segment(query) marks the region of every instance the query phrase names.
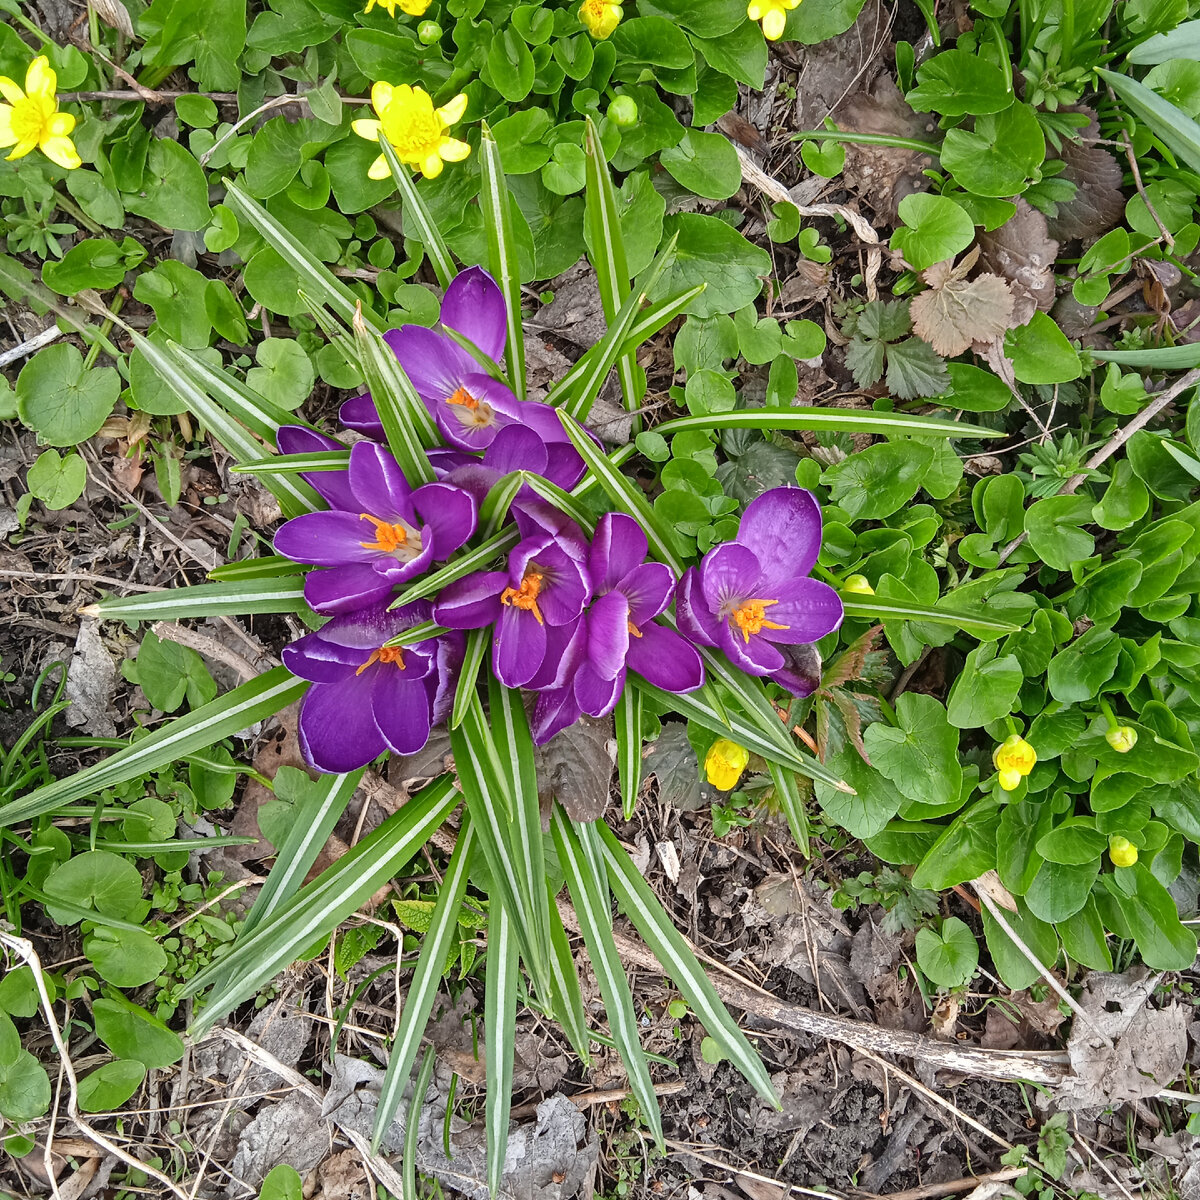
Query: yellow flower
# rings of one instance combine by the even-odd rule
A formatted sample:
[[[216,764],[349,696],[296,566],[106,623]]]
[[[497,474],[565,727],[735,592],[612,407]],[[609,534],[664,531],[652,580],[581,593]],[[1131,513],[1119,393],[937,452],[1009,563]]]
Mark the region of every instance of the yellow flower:
[[[708,750],[705,761],[706,776],[709,783],[723,791],[731,790],[737,783],[749,760],[749,752],[738,744],[725,739],[718,739]]]
[[[577,14],[581,22],[586,26],[593,37],[598,40],[605,40],[613,33],[623,16],[622,6],[609,0],[584,0]]]
[[[390,17],[394,17],[397,3],[404,14],[415,16],[423,16],[429,6],[431,0],[368,0],[363,13],[368,13],[376,6],[386,9]]]
[[[76,119],[70,113],[59,112],[56,94],[56,76],[45,55],[34,58],[27,71],[24,91],[9,77],[0,76],[0,92],[7,103],[0,103],[0,148],[14,147],[7,159],[19,159],[38,147],[54,163],[66,169],[79,168],[81,160],[69,135],[75,127]]]
[[[430,179],[441,173],[444,161],[459,162],[470,154],[469,144],[446,136],[446,128],[462,119],[468,103],[466,94],[460,94],[443,107],[434,109],[431,96],[421,88],[377,82],[372,87],[371,102],[380,120],[359,119],[352,122],[354,132],[367,140],[378,141],[382,134],[393,147],[401,162],[413,166]],[[381,154],[372,164],[367,173],[371,179],[388,179],[391,174],[387,160]]]
[[[1128,753],[1136,744],[1138,735],[1136,730],[1127,725],[1118,725],[1107,730],[1105,736],[1108,743],[1114,750],[1120,753]]]
[[[799,6],[800,0],[750,0],[747,9],[749,19],[761,22],[764,36],[769,40],[778,40],[784,32],[787,12],[795,9]]]
[[[1037,754],[1033,747],[1019,735],[1012,733],[993,753],[993,762],[999,773],[1000,786],[1006,791],[1016,790],[1022,778],[1029,775],[1037,761]]]
[[[1138,848],[1124,837],[1119,835],[1111,835],[1109,839],[1109,856],[1114,865],[1118,867],[1130,867],[1138,861]]]
[[[844,581],[842,587],[844,591],[858,594],[871,595],[875,594],[874,590],[866,577],[860,574],[855,574],[847,577]]]

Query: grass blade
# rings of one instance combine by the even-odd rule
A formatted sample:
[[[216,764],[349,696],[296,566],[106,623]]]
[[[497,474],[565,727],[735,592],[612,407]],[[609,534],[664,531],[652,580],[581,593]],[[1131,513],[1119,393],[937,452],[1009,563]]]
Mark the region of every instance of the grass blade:
[[[1090,352],[1099,360],[1105,362],[1114,362],[1120,365],[1146,368],[1152,370],[1187,370],[1200,367],[1200,342],[1183,345],[1139,350],[1098,350]]]
[[[487,1088],[485,1106],[485,1122],[487,1141],[487,1182],[491,1194],[494,1198],[500,1190],[507,1149],[514,1063],[516,1010],[519,991],[518,960],[518,943],[513,926],[513,917],[498,896],[491,901],[489,912],[487,968],[485,988],[485,1047]]]
[[[613,1038],[627,1071],[631,1089],[641,1107],[642,1115],[659,1146],[663,1145],[661,1115],[645,1055],[639,1039],[637,1019],[624,969],[613,942],[608,887],[601,889],[582,850],[575,826],[556,803],[552,812],[551,825],[559,858],[574,904],[580,927],[600,988]]]
[[[553,1013],[581,1061],[586,1065],[590,1062],[590,1040],[579,977],[568,938],[556,905],[552,896],[548,907],[552,954],[550,965],[551,971],[551,996]]]
[[[452,257],[432,215],[416,187],[411,170],[400,162],[391,143],[381,136],[379,140],[380,151],[390,167],[393,179],[401,198],[403,214],[411,228],[411,233],[423,246],[441,288],[445,290],[457,273]],[[410,231],[406,225],[406,234]]]
[[[1183,110],[1131,77],[1102,68],[1096,68],[1096,73],[1107,82],[1136,117],[1145,123],[1158,138],[1193,171],[1200,171],[1200,125]]]
[[[899,435],[942,436],[954,438],[999,438],[1007,436],[1003,430],[994,430],[945,418],[897,413],[880,414],[871,411],[813,407],[763,409],[684,417],[662,423],[654,430],[665,437],[678,432],[694,430],[748,428],[774,429],[784,431],[842,432],[893,436]]]
[[[410,1104],[406,1122],[401,1168],[402,1200],[419,1200],[416,1184],[416,1161],[419,1139],[419,1118],[421,1109],[424,1105],[436,1062],[436,1049],[431,1045],[426,1050]]]
[[[250,474],[294,474],[347,469],[349,464],[349,450],[343,451],[324,451],[307,454],[279,455],[239,462],[230,468],[233,473]]]
[[[500,159],[498,144],[485,121],[482,125],[480,152],[482,183],[479,199],[488,246],[492,272],[505,299],[507,324],[506,363],[509,382],[518,399],[524,399],[526,390],[524,345],[520,303],[520,272],[510,207],[511,199]]]
[[[809,824],[803,801],[797,782],[797,773],[776,763],[768,763],[775,790],[775,795],[784,814],[795,842],[805,858],[810,858]]]
[[[165,620],[223,615],[278,614],[304,612],[307,608],[303,593],[303,579],[296,574],[280,578],[244,579],[197,585],[128,597],[118,597],[102,600],[80,609],[83,616],[132,621]],[[297,571],[305,569],[296,564]]]
[[[639,795],[642,778],[642,694],[637,688],[625,687],[614,713],[617,750],[617,758],[619,785],[623,814],[626,820],[631,819]]]
[[[465,552],[438,570],[425,576],[405,589],[391,605],[395,607],[423,598],[440,591],[451,583],[470,574],[484,569],[495,559],[515,546],[519,538],[518,532],[514,527],[492,535],[473,549]]]
[[[468,632],[463,663],[461,667],[449,724],[452,730],[460,727],[466,718],[473,703],[477,701],[477,686],[479,673],[493,641],[488,629],[476,629]]]
[[[309,684],[279,666],[182,717],[174,720],[89,768],[36,789],[21,798],[0,807],[0,827],[11,826],[139,776],[187,756],[272,715],[299,699]]]
[[[453,938],[456,934],[459,916],[475,849],[475,832],[469,818],[464,818],[452,857],[440,887],[428,930],[425,935],[407,993],[382,1084],[372,1137],[372,1150],[376,1151],[398,1109],[404,1089],[409,1080],[441,981]]]
[[[276,579],[286,576],[306,573],[310,567],[279,555],[264,555],[256,558],[236,561],[223,564],[208,572],[209,579],[215,582],[224,581],[244,581],[254,579]]]
[[[924,621],[954,626],[968,633],[989,636],[1016,632],[1021,627],[1005,620],[976,613],[969,613],[947,608],[928,606],[908,601],[885,599],[876,596],[866,597],[861,594],[841,593],[846,617],[868,620],[873,622],[902,619]]]
[[[717,995],[691,949],[675,928],[669,917],[613,833],[603,822],[598,822],[597,832],[608,868],[610,883],[621,907],[680,991],[710,1036],[717,1041],[726,1055],[765,1100],[778,1108],[780,1104],[764,1065]]]
[[[186,994],[195,996],[219,978],[230,980],[221,987],[213,987],[191,1032],[197,1040],[215,1023],[296,960],[299,954],[319,939],[329,934],[411,859],[457,805],[460,796],[448,776],[425,787],[403,807],[312,882],[302,887],[292,900],[258,925],[248,937],[238,939],[230,954],[200,972],[186,984]]]

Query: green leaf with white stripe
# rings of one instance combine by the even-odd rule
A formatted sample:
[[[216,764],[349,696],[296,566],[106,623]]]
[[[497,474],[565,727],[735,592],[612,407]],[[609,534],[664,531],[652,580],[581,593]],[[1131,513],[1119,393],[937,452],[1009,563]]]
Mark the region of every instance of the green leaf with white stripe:
[[[310,684],[294,676],[283,667],[275,668],[184,716],[175,719],[91,767],[38,788],[0,808],[0,828],[22,822],[143,775],[207,747],[274,714],[300,698]]]
[[[437,593],[450,584],[470,574],[487,569],[494,560],[514,547],[519,539],[519,532],[513,527],[494,534],[478,545],[450,561],[446,565],[416,581],[403,591],[390,606],[394,608]]]
[[[350,456],[349,450],[341,451],[323,451],[305,454],[279,455],[236,463],[231,468],[232,473],[247,474],[298,474],[304,472],[320,472],[348,469]]]
[[[380,137],[379,144],[381,153],[387,162],[401,198],[402,209],[406,224],[405,233],[421,242],[442,290],[446,289],[457,273],[451,254],[426,204],[417,189],[411,170],[400,162],[394,149],[385,137]]]
[[[482,125],[479,158],[482,176],[482,185],[479,197],[492,272],[504,298],[506,307],[507,339],[505,351],[508,379],[517,399],[524,399],[526,390],[524,346],[520,304],[521,295],[517,247],[512,224],[510,193],[501,164],[498,143],[485,121]]]
[[[855,593],[841,592],[846,617],[877,622],[887,620],[918,620],[953,626],[971,634],[991,636],[1016,632],[1021,627],[1008,621],[981,613],[970,613],[950,608],[936,607],[900,600],[887,599]]]
[[[810,857],[809,833],[809,823],[797,780],[797,773],[772,761],[768,766],[774,786],[775,796],[784,814],[797,847],[805,858]]]
[[[523,481],[530,489],[556,507],[573,520],[589,533],[594,530],[596,516],[575,497],[543,477],[525,471]]]
[[[657,425],[655,431],[665,437],[680,432],[699,430],[760,428],[787,431],[841,432],[889,436],[942,436],[952,438],[995,438],[1007,436],[1003,430],[995,430],[946,418],[898,413],[877,413],[867,410],[809,407],[761,409],[683,417]]]
[[[489,628],[470,630],[467,635],[463,662],[460,668],[449,724],[452,730],[460,728],[478,698],[477,691],[479,674],[492,644],[492,635]]]
[[[208,572],[209,580],[216,582],[239,582],[257,579],[277,579],[287,576],[307,573],[310,567],[280,555],[266,555],[255,558],[225,563]]]
[[[507,519],[512,503],[526,482],[526,473],[521,471],[513,471],[496,481],[485,497],[479,511],[478,531],[485,540],[493,538]]]
[[[426,1049],[410,1103],[405,1126],[401,1168],[401,1200],[419,1200],[416,1178],[416,1164],[419,1140],[421,1110],[427,1104],[427,1095],[436,1064],[436,1047],[430,1044]]]
[[[82,615],[131,621],[170,620],[200,617],[299,613],[307,610],[303,592],[303,578],[296,574],[277,578],[234,580],[190,586],[127,597],[110,598],[87,606],[81,610]]]
[[[1142,122],[1184,163],[1193,171],[1200,171],[1200,124],[1186,112],[1138,81],[1126,75],[1096,67],[1096,73],[1107,82],[1136,117]]]
[[[388,647],[401,647],[415,645],[419,643],[442,635],[448,632],[446,628],[432,621],[425,621],[404,630],[399,634],[383,643]]]
[[[635,687],[625,687],[614,712],[619,787],[624,818],[630,820],[635,809],[641,786],[642,776],[642,722],[643,708],[641,691]]]
[[[487,1177],[490,1193],[494,1198],[500,1190],[507,1149],[515,1047],[515,1021],[520,982],[518,972],[518,942],[513,925],[513,916],[499,897],[493,897],[489,909],[487,945],[488,949],[485,988],[485,1059],[487,1087],[485,1106],[485,1121],[487,1144]]]
[[[552,955],[550,963],[551,977],[551,1004],[554,1017],[559,1023],[580,1060],[586,1065],[590,1062],[590,1040],[579,977],[566,932],[552,895],[548,907],[549,914]],[[553,886],[547,881],[547,892]]]
[[[327,936],[373,895],[380,886],[397,874],[452,812],[460,798],[450,778],[443,778],[427,786],[317,878],[305,886],[243,939],[239,937],[230,953],[196,975],[185,985],[185,994],[194,995],[211,986],[216,979],[227,981],[211,990],[191,1032],[197,1040],[220,1019],[288,967],[313,943]]]
[[[226,191],[226,202],[240,219],[251,225],[300,277],[302,291],[307,297],[326,306],[347,325],[353,321],[360,297],[333,275],[323,263],[282,223],[274,217],[237,182],[227,178],[222,181]],[[364,316],[380,333],[384,329],[375,313],[367,311]]]
[[[381,1140],[394,1118],[417,1056],[442,977],[452,943],[457,934],[457,924],[475,850],[475,832],[470,819],[465,817],[446,873],[438,890],[438,896],[406,996],[382,1084],[372,1136],[372,1150],[377,1152]]]
[[[600,989],[613,1039],[627,1071],[631,1089],[641,1108],[642,1115],[659,1147],[663,1146],[661,1114],[639,1035],[638,1024],[625,972],[613,939],[609,893],[607,886],[601,889],[590,868],[579,841],[575,826],[556,802],[552,812],[551,825],[559,858],[574,904],[580,927]]]
[[[677,987],[710,1036],[716,1040],[727,1057],[767,1102],[779,1110],[781,1106],[762,1061],[729,1014],[687,943],[675,928],[670,918],[612,832],[602,821],[598,826],[598,836],[602,843],[611,886],[620,906]]]
[[[293,413],[275,404],[222,368],[215,366],[195,352],[168,340],[165,345],[167,353],[183,366],[189,369],[204,387],[208,394],[231,415],[267,441],[274,442],[279,428],[284,425],[308,424]]]

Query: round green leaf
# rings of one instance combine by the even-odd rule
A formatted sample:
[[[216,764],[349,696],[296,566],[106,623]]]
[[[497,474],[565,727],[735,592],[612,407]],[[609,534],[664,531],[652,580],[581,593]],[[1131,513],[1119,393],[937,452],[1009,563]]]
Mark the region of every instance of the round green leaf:
[[[1027,324],[1008,332],[1005,342],[1005,352],[1012,362],[1015,376],[1019,382],[1034,384],[1049,384],[1065,382],[1078,378],[1082,372],[1079,356],[1055,322],[1045,313],[1037,311]]]
[[[899,214],[904,224],[893,233],[890,245],[902,253],[910,266],[917,270],[923,270],[935,263],[950,259],[969,246],[974,237],[975,229],[973,221],[963,208],[950,198],[930,193],[919,192],[905,197],[899,204]]]
[[[109,851],[95,850],[76,855],[54,869],[46,879],[44,889],[48,896],[61,898],[80,908],[93,910],[105,916],[120,920],[129,917],[142,902],[142,878],[136,867],[126,859]],[[65,909],[58,909],[48,901],[45,908],[53,920],[62,925],[74,924],[79,918]]]
[[[140,1062],[122,1059],[109,1062],[79,1079],[78,1086],[79,1106],[82,1111],[91,1113],[117,1110],[137,1091],[146,1076],[147,1068]]]
[[[917,87],[907,94],[906,100],[918,112],[934,111],[947,116],[996,113],[1012,105],[1015,98],[1000,68],[963,49],[950,49],[932,56],[917,72]]]
[[[35,1119],[45,1114],[50,1106],[51,1086],[47,1073],[32,1054],[21,1048],[19,1035],[12,1021],[7,1014],[0,1012],[0,1116],[15,1124]]]
[[[126,193],[124,206],[130,211],[167,229],[191,231],[199,231],[209,222],[211,211],[208,201],[208,185],[204,171],[191,153],[176,141],[168,138],[156,138],[150,143],[145,173],[138,193]]]
[[[734,146],[721,134],[688,129],[677,146],[664,150],[660,156],[661,165],[684,187],[700,196],[711,199],[726,199],[734,195],[741,186],[742,176],[740,163]]]
[[[143,1009],[116,993],[106,998],[99,998],[93,1002],[93,1014],[97,1036],[116,1057],[139,1062],[149,1069],[166,1067],[182,1058],[184,1048],[182,1040],[162,1022]]]
[[[1092,521],[1092,504],[1083,496],[1051,496],[1035,502],[1025,513],[1025,528],[1030,544],[1046,564],[1058,570],[1069,571],[1074,564],[1091,555],[1095,545],[1094,538],[1079,527]]]
[[[940,986],[954,988],[962,986],[969,981],[978,965],[978,946],[975,936],[967,925],[956,917],[948,917],[938,931],[928,928],[919,929],[916,936],[916,949],[918,965],[927,977]]]
[[[99,926],[84,939],[84,952],[105,981],[121,988],[140,987],[158,977],[166,969],[167,959],[166,954],[155,938],[140,930],[125,930]]]
[[[59,262],[47,261],[43,268],[43,281],[48,287],[64,296],[71,296],[84,289],[109,290],[121,283],[126,273],[146,258],[146,251],[133,238],[125,238],[120,245],[109,239],[93,238],[82,241],[72,248]]]
[[[69,507],[82,495],[86,482],[86,465],[81,455],[74,452],[61,457],[56,450],[48,449],[42,453],[28,471],[27,482],[31,493],[49,509],[58,510]]]
[[[120,377],[114,369],[93,367],[85,371],[82,356],[73,345],[61,343],[40,350],[21,371],[16,386],[18,415],[24,424],[54,446],[74,446],[94,435],[111,413],[120,393]]]
[[[664,272],[653,292],[652,299],[663,299],[699,284],[705,284],[705,290],[692,301],[687,311],[701,317],[735,312],[753,301],[762,289],[762,281],[771,273],[771,259],[767,252],[754,246],[728,224],[716,218],[698,214],[678,214],[663,221],[663,238],[679,233],[675,260]]]
[[[299,407],[310,396],[315,380],[315,372],[308,355],[294,339],[266,338],[258,347],[256,358],[259,365],[247,371],[246,383],[265,398],[290,411]]]

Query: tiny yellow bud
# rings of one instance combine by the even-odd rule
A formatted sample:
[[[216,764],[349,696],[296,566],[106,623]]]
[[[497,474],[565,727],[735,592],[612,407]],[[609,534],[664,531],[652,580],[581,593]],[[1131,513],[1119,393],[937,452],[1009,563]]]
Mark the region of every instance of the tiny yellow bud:
[[[999,782],[1002,789],[1006,791],[1012,791],[1019,787],[1023,776],[1020,771],[1013,769],[1002,769],[999,773]]]
[[[1120,725],[1107,730],[1105,736],[1108,743],[1117,753],[1127,753],[1135,746],[1138,738],[1137,731],[1128,725]]]
[[[1033,747],[1020,735],[1012,734],[993,752],[993,763],[999,772],[1014,772],[1021,777],[1028,776],[1037,761],[1037,754]],[[1012,785],[1007,790],[1014,790]]]
[[[1111,835],[1109,839],[1109,856],[1115,867],[1130,867],[1138,861],[1138,848],[1126,838],[1119,835]]]
[[[874,595],[875,591],[866,577],[861,574],[854,574],[847,577],[844,581],[842,586],[844,591],[860,594],[870,595]]]
[[[749,752],[743,747],[726,739],[719,739],[710,746],[705,759],[705,769],[708,782],[720,790],[729,791],[736,785],[749,761]]]

